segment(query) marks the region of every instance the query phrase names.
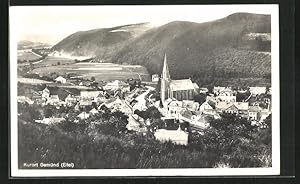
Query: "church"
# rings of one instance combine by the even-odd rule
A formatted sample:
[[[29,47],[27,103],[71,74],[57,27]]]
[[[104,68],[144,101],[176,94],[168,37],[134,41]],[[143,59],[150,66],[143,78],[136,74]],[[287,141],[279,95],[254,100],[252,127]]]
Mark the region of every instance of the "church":
[[[171,79],[167,62],[166,54],[165,53],[163,68],[161,75],[161,85],[160,94],[161,100],[163,103],[166,99],[170,98],[172,99],[174,98],[180,101],[185,100],[192,100],[194,99],[195,91],[194,85],[192,81],[190,79],[172,80]]]

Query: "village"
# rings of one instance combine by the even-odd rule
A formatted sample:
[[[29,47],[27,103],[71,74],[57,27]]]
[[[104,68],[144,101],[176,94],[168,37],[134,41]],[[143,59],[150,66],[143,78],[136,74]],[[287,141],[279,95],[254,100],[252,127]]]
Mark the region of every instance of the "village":
[[[169,72],[166,54],[165,56],[161,76],[153,73],[151,82],[147,82],[136,79],[129,79],[125,81],[118,80],[102,82],[101,81],[73,80],[69,78],[58,75],[55,79],[56,88],[68,83],[74,85],[81,86],[80,90],[67,90],[63,95],[52,90],[53,83],[45,84],[42,90],[31,92],[35,95],[28,96],[24,95],[18,95],[18,103],[31,105],[36,104],[40,106],[52,106],[58,109],[67,107],[76,113],[75,123],[93,118],[95,115],[108,109],[112,112],[120,111],[128,116],[126,129],[143,134],[147,133],[147,127],[152,124],[150,117],[141,117],[141,113],[151,108],[156,109],[161,115],[160,119],[163,121],[179,122],[179,126],[174,130],[167,127],[161,128],[156,128],[152,130],[156,139],[163,142],[168,141],[181,145],[188,145],[189,130],[180,124],[187,123],[192,131],[202,134],[210,127],[209,123],[209,119],[220,119],[222,113],[229,113],[250,120],[252,125],[260,125],[271,113],[271,87],[260,87],[252,86],[245,89],[226,86],[215,86],[211,89],[200,87],[190,79],[172,80]],[[49,125],[63,122],[69,113],[56,117],[51,114],[37,119],[33,119],[34,122]]]

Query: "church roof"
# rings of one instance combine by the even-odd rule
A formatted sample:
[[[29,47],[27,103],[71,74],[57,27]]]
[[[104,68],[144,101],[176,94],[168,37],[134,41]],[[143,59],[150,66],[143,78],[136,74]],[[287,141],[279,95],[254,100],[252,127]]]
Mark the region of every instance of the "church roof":
[[[194,86],[191,80],[189,79],[183,79],[179,80],[172,80],[170,84],[170,87],[171,91],[187,90],[194,90]]]

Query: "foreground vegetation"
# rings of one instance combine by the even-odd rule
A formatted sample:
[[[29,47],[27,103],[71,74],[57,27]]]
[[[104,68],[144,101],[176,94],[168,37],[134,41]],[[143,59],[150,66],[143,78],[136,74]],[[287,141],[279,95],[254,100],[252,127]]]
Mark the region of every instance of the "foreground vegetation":
[[[231,115],[223,115],[222,120],[211,120],[211,128],[202,134],[194,132],[190,132],[189,137],[189,146],[183,146],[175,145],[170,142],[164,143],[158,142],[150,131],[145,134],[131,132],[126,129],[127,120],[127,116],[120,112],[111,112],[107,109],[92,117],[86,120],[75,123],[76,113],[71,109],[64,108],[58,109],[51,106],[39,107],[19,104],[19,141],[19,167],[22,168],[22,163],[40,162],[46,163],[67,162],[74,163],[75,168],[191,168],[232,167],[271,167],[271,118],[269,117],[264,124],[264,128],[260,128],[255,126],[251,126],[247,120]],[[60,114],[66,117],[66,121],[57,124],[49,125],[40,124],[32,122],[33,119],[37,119],[43,116],[49,117],[56,114]],[[162,124],[160,120],[150,118],[153,123],[150,125],[149,130],[158,127]],[[68,116],[64,115],[68,111]]]

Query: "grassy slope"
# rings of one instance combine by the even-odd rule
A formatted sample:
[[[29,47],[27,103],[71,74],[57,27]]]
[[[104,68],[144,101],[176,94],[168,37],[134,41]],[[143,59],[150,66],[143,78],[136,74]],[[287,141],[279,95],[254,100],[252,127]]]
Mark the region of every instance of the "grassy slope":
[[[129,40],[146,31],[149,27],[147,23],[142,23],[138,24],[126,25],[110,28],[97,29],[86,31],[80,31],[73,34],[64,39],[53,47],[53,50],[62,51],[69,53],[76,56],[93,56],[98,55],[101,59],[105,59],[109,57],[115,50],[123,46]]]

